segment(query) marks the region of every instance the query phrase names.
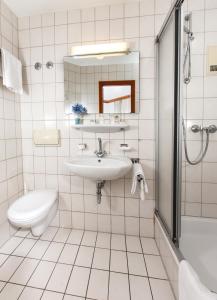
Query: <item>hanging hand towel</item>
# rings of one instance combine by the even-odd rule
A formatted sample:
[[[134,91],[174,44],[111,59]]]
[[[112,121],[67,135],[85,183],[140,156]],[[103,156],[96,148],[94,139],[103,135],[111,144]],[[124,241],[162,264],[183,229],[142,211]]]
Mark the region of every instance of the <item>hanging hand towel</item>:
[[[23,93],[22,80],[22,65],[20,61],[8,51],[5,49],[1,48],[1,56],[2,66],[1,64],[2,69],[3,85],[7,87],[10,90],[15,93],[21,94]]]
[[[145,193],[148,193],[148,187],[146,182],[145,177],[141,164],[137,163],[134,163],[133,166],[133,172],[132,183],[131,194],[133,194],[135,193],[137,188],[137,184],[139,183],[140,193],[140,199],[144,201],[145,199]]]
[[[184,260],[180,262],[179,271],[179,300],[217,300],[217,294],[215,294],[208,290],[201,282],[198,276],[189,263],[185,260]]]

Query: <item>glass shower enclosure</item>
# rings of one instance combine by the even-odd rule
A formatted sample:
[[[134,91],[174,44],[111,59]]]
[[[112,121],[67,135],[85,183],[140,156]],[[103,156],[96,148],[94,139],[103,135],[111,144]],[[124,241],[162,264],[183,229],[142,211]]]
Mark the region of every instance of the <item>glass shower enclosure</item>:
[[[181,55],[180,55],[182,40],[181,28],[182,24],[182,18],[181,7],[182,1],[176,1],[160,31],[156,39],[156,49],[157,63],[156,67],[157,77],[157,87],[156,91],[157,105],[157,120],[156,133],[157,137],[156,154],[157,161],[156,174],[156,188],[157,202],[156,211],[164,225],[170,237],[174,243],[178,243],[179,232],[180,228],[179,224],[180,222],[179,213],[181,206],[180,195],[181,169],[180,163],[181,161],[181,135],[180,131],[181,119],[181,107],[180,103],[182,94],[180,80],[182,68],[181,67]]]
[[[157,144],[156,190],[157,202],[156,213],[176,250],[180,257],[188,260],[198,274],[202,282],[213,292],[217,293],[217,261],[216,257],[217,249],[217,61],[212,57],[217,57],[217,1],[205,1],[197,1],[195,6],[189,1],[176,1],[166,19],[156,39],[157,77],[157,90],[156,94],[157,102]]]

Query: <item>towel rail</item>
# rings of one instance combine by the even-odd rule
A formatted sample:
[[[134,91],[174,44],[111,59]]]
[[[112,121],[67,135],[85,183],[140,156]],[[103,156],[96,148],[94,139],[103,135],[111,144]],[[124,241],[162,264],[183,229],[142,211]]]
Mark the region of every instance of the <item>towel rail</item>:
[[[144,179],[143,178],[141,175],[137,175],[137,181],[140,182]]]
[[[140,161],[140,159],[138,158],[131,158],[132,163],[134,164],[135,163],[139,163]]]

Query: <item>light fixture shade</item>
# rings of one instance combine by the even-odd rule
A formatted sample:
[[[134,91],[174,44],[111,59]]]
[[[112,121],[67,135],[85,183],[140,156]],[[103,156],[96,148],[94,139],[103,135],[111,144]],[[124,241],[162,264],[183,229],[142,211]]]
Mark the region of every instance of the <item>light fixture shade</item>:
[[[72,47],[71,51],[71,55],[75,57],[82,57],[102,55],[102,56],[105,55],[113,54],[128,53],[129,49],[128,44],[125,42],[120,42],[118,43],[96,44],[90,45],[78,46]]]

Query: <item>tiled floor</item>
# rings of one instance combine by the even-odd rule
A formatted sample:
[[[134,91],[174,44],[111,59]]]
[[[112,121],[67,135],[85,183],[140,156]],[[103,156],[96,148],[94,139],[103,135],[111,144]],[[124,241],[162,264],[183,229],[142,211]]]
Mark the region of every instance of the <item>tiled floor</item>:
[[[45,233],[38,240],[27,231],[20,231],[0,248],[0,300],[12,300],[16,299],[25,300],[36,300],[40,299],[45,300],[82,300],[86,299],[105,300],[174,300],[166,274],[154,240],[147,238],[138,238],[133,236],[113,235],[88,231],[73,230],[60,228],[49,227]]]

